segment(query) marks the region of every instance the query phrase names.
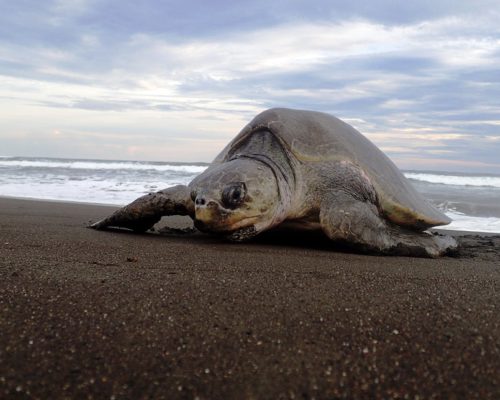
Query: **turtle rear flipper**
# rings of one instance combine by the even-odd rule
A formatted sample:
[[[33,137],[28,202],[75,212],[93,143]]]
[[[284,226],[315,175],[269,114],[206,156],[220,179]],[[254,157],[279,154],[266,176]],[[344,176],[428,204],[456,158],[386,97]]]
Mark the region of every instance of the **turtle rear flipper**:
[[[124,228],[132,230],[136,232],[143,232],[149,229],[160,220],[162,216],[175,215],[194,215],[194,205],[190,195],[190,190],[187,186],[179,185],[161,191],[145,195],[137,199],[128,205],[118,210],[108,217],[88,226],[93,229],[102,230],[110,228]]]
[[[456,249],[457,243],[452,237],[432,235],[426,232],[417,232],[392,223],[379,215],[377,207],[372,203],[359,201],[344,191],[333,191],[322,203],[320,213],[320,220],[321,226],[326,235],[331,239],[367,253],[373,253],[436,258]]]

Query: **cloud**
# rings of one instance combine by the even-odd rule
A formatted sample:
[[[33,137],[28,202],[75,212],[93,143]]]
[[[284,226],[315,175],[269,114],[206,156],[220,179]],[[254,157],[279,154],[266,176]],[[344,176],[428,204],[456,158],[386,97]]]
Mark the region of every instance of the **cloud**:
[[[435,157],[487,158],[492,159],[499,150],[494,148],[500,133],[500,72],[500,29],[497,24],[499,13],[492,8],[493,2],[437,1],[423,4],[391,5],[387,1],[369,2],[282,2],[253,1],[243,8],[235,3],[190,1],[179,3],[126,3],[64,0],[51,2],[45,7],[34,3],[22,13],[10,6],[0,38],[0,106],[7,118],[0,133],[0,142],[7,132],[26,130],[32,132],[59,129],[59,119],[70,118],[65,125],[79,131],[104,131],[114,135],[121,129],[130,135],[141,135],[147,130],[172,141],[177,135],[194,140],[205,138],[229,139],[255,114],[268,107],[279,106],[314,109],[335,114],[349,121],[396,158],[412,152]],[[38,124],[29,124],[21,115],[39,117]],[[211,147],[202,159],[206,161],[215,154]],[[138,136],[136,146],[146,149],[143,138]],[[165,157],[177,155],[166,148]]]

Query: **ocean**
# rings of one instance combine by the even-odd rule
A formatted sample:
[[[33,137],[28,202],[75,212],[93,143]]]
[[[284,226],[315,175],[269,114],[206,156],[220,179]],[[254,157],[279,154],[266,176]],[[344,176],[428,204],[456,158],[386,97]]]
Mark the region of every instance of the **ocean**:
[[[204,171],[208,164],[204,163],[187,163],[91,160],[21,157],[0,157],[0,196],[85,202],[90,203],[118,205],[127,204],[143,194],[179,184],[187,184],[197,175]],[[423,196],[454,220],[451,224],[442,228],[462,231],[500,233],[500,175],[490,174],[452,173],[427,171],[402,171]]]

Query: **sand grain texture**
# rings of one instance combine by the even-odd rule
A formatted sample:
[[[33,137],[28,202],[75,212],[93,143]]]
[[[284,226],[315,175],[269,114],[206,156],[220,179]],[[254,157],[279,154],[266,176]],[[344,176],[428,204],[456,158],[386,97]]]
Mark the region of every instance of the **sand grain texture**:
[[[461,258],[425,259],[367,256],[332,251],[324,245],[296,239],[293,244],[271,237],[253,243],[231,244],[205,235],[167,236],[86,230],[85,223],[106,216],[111,210],[106,207],[7,199],[0,200],[0,398],[99,398],[232,399],[437,398],[500,399],[500,238],[468,238],[468,249]]]

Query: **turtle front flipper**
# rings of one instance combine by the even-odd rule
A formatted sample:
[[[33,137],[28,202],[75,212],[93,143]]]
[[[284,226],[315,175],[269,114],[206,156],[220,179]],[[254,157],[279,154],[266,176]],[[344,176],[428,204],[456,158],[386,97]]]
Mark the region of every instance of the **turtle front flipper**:
[[[397,255],[436,258],[456,249],[457,243],[451,236],[433,235],[426,232],[419,232],[404,228],[386,220],[380,214],[375,204],[358,200],[348,193],[339,190],[331,193],[322,203],[320,211],[320,220],[321,226],[326,235],[331,239],[364,252]]]
[[[194,216],[194,204],[190,195],[190,190],[187,186],[179,185],[161,191],[145,195],[137,199],[128,205],[118,210],[108,217],[89,226],[91,228],[101,230],[115,227],[129,229],[138,232],[143,232],[149,229],[160,220],[162,216],[175,215],[185,215]]]

